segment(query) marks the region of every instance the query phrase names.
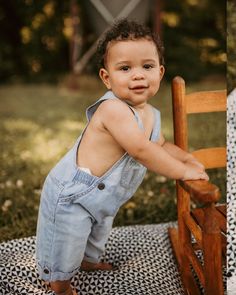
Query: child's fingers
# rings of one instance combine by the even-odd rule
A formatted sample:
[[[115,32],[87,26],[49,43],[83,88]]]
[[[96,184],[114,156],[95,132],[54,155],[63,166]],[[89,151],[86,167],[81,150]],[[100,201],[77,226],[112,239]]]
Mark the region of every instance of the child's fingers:
[[[204,170],[205,169],[204,165],[195,158],[194,158],[190,160],[188,160],[188,162],[197,166],[198,167],[202,168]]]
[[[201,179],[208,181],[209,179],[209,177],[205,172],[201,174]]]
[[[188,163],[193,167],[194,171],[195,170],[199,173],[205,173],[205,168],[201,163],[193,161],[193,162]]]
[[[204,165],[196,160],[195,160],[191,162],[200,168],[204,170],[205,169]]]
[[[200,168],[205,169],[204,165],[202,163],[198,162],[196,162],[196,166],[197,164]]]

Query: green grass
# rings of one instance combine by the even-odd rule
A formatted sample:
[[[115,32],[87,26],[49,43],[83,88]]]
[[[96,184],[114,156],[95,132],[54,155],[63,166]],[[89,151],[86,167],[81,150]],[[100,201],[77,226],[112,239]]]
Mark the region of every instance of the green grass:
[[[0,122],[1,150],[0,159],[1,163],[0,180],[0,241],[27,236],[35,234],[41,187],[45,177],[50,169],[73,144],[86,123],[85,108],[103,94],[104,89],[99,81],[90,77],[80,77],[79,82],[79,89],[75,92],[70,92],[62,85],[57,86],[49,85],[18,85],[0,86]],[[114,225],[140,224],[164,222],[176,219],[176,209],[175,186],[174,181],[148,172],[143,183],[132,199],[121,208],[115,220]],[[203,146],[207,139],[212,143],[225,145],[225,117],[217,113],[217,120],[208,115],[194,117],[190,119],[192,135],[190,141],[190,149]],[[157,96],[151,100],[152,104],[160,109],[162,114],[162,129],[168,141],[173,139],[170,85],[164,82]],[[190,86],[189,90],[198,89],[209,89],[217,87],[220,89],[226,87],[223,82],[207,81]],[[221,169],[211,173],[211,179],[221,186],[224,200],[225,196],[225,171]],[[204,122],[201,126],[198,121]]]

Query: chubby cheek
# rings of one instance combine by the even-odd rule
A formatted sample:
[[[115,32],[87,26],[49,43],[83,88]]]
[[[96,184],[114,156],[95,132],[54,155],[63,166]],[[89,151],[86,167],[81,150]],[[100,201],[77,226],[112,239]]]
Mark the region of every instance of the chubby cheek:
[[[150,81],[149,86],[150,86],[150,90],[154,96],[155,93],[156,95],[156,93],[159,89],[160,85],[160,81],[158,80],[157,82],[157,79],[152,79],[154,80]]]
[[[128,87],[128,83],[127,79],[124,79],[124,77],[122,77],[118,75],[117,74],[116,78],[112,79],[111,83],[112,85],[112,89],[117,88],[117,89],[120,88],[120,90],[124,89],[124,87]]]
[[[128,83],[128,80],[126,76],[125,75],[121,75],[117,74],[115,78],[114,76],[113,82],[114,80],[114,83],[119,85],[119,84],[123,85]]]

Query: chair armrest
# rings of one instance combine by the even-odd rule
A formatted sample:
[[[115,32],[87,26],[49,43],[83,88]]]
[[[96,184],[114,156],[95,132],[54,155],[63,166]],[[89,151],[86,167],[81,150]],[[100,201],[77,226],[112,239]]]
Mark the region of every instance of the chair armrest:
[[[207,203],[216,202],[218,201],[220,197],[220,193],[219,188],[215,185],[207,181],[203,180],[189,180],[187,181],[179,181],[180,186],[186,191],[197,201],[203,203]]]

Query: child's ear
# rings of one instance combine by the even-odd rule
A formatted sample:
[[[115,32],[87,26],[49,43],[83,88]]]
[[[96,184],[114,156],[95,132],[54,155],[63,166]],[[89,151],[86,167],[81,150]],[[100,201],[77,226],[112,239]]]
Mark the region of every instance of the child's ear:
[[[165,72],[165,69],[163,65],[161,65],[160,68],[160,79],[161,81],[163,77]]]
[[[101,79],[105,85],[108,89],[111,89],[110,81],[109,79],[109,75],[106,69],[105,68],[101,68],[99,72],[99,75]]]

